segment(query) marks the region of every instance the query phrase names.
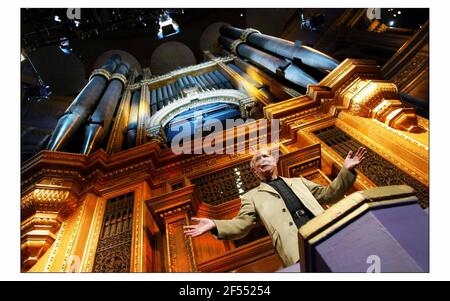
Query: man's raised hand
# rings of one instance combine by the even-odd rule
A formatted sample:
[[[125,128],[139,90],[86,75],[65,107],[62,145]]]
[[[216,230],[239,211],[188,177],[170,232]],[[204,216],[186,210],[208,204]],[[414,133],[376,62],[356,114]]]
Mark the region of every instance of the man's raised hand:
[[[199,223],[195,225],[193,225],[183,226],[185,235],[189,236],[190,237],[195,237],[200,235],[214,228],[215,226],[214,222],[210,219],[206,218],[197,218],[193,217],[192,220],[194,221],[198,221]]]
[[[356,151],[355,155],[352,150],[349,152],[344,161],[344,167],[348,169],[348,170],[352,170],[362,162],[365,158],[367,151],[365,148],[361,147]]]

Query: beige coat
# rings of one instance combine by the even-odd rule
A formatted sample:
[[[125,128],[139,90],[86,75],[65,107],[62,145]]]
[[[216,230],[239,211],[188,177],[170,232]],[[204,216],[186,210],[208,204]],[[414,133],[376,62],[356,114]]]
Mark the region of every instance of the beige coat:
[[[285,266],[291,265],[295,263],[299,260],[298,237],[298,230],[284,202],[278,192],[268,184],[262,182],[259,186],[249,191],[241,196],[241,206],[238,216],[230,220],[213,220],[216,226],[218,239],[236,240],[243,237],[247,234],[259,218],[266,228],[271,238],[276,251]],[[342,198],[347,190],[353,185],[356,179],[356,175],[344,168],[342,168],[335,180],[326,187],[321,186],[302,177],[296,178],[281,178],[287,183],[302,202],[315,216],[319,215],[325,211],[319,203],[324,203]]]

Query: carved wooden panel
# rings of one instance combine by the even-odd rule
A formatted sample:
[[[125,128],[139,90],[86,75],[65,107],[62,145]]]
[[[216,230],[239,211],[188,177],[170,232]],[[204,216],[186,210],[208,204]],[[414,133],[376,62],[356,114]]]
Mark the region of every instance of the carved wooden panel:
[[[186,217],[166,224],[167,238],[169,257],[169,272],[191,272],[195,271],[195,262],[193,254],[193,249],[191,239],[184,234],[183,227],[187,225]]]
[[[253,188],[257,187],[261,182],[253,174],[250,167],[249,162],[248,162],[230,167],[226,169],[209,174],[192,180],[192,183],[196,185],[200,195],[202,202],[214,205],[218,205],[237,198],[241,195]]]
[[[100,236],[93,268],[93,272],[130,272],[131,250],[133,215],[134,193],[133,192],[108,200],[106,206],[103,222],[102,230]]]
[[[314,132],[316,136],[344,158],[350,150],[356,151],[359,147],[364,146],[367,150],[366,160],[362,162],[358,169],[366,176],[378,186],[398,185],[405,184],[414,188],[417,192],[417,196],[421,205],[424,207],[428,207],[429,197],[429,189],[415,178],[407,174],[387,160],[382,157],[347,134],[335,126],[331,126]]]
[[[315,172],[305,176],[306,179],[311,181],[317,184],[324,186],[326,186],[330,184],[330,180],[323,175],[323,174],[319,172]],[[297,177],[302,175],[295,175]]]

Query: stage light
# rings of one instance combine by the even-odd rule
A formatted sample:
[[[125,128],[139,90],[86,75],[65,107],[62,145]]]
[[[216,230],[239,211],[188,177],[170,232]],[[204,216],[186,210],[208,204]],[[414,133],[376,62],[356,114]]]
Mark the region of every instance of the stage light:
[[[157,35],[158,39],[162,39],[169,36],[177,34],[181,31],[177,23],[172,19],[167,11],[164,11],[160,16],[158,21],[159,25],[159,29]]]
[[[60,46],[59,47],[62,52],[67,55],[69,55],[71,53],[72,49],[70,48],[69,41],[67,38],[61,38]]]
[[[61,20],[59,16],[57,15],[54,16],[54,21],[59,22],[61,22]]]
[[[79,27],[80,23],[80,21],[76,20],[74,20],[75,27]]]
[[[389,22],[389,26],[392,26],[396,23],[392,20],[390,21]]]

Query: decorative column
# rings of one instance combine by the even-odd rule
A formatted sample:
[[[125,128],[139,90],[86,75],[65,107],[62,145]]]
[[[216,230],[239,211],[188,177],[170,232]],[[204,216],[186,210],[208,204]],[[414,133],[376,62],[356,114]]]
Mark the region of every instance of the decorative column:
[[[166,240],[166,260],[168,272],[196,272],[196,267],[195,259],[192,242],[192,239],[185,235],[183,227],[190,224],[191,211],[194,207],[198,207],[197,203],[194,199],[194,186],[189,186],[170,193],[154,197],[146,201],[147,206],[154,217],[160,229],[164,229]]]
[[[73,213],[78,205],[78,194],[79,188],[66,180],[60,179],[51,179],[48,183],[36,184],[33,189],[21,199],[21,255],[22,269],[27,270],[32,267],[53,243],[64,219],[72,213]]]
[[[55,129],[51,136],[46,150],[59,151],[66,144],[81,125],[85,123],[88,117],[94,109],[108,82],[111,77],[111,73],[116,69],[121,59],[119,55],[113,55],[101,68],[93,71],[89,79],[88,83],[78,95],[66,111],[59,119]]]
[[[82,153],[86,155],[94,151],[102,142],[108,133],[112,122],[112,118],[123,90],[127,83],[127,77],[129,73],[130,66],[126,63],[122,63],[115,71],[115,73],[111,76],[111,80],[98,105],[90,118],[85,130],[85,135],[82,149]]]

